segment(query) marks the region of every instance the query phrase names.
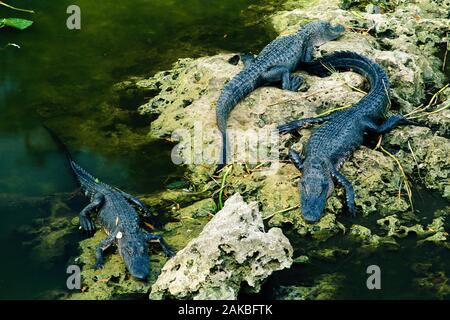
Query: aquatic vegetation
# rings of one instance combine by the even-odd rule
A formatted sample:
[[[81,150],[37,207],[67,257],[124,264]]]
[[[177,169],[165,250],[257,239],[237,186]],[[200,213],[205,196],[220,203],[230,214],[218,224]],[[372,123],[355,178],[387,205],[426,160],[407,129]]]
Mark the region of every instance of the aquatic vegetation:
[[[399,189],[398,196],[401,197],[401,190],[404,185],[407,194],[411,209],[411,211],[414,211],[414,207],[412,197],[412,193],[411,184],[406,174],[402,165],[396,156],[395,156],[388,151],[381,145],[382,140],[382,136],[380,138],[377,145],[374,150],[379,149],[393,159],[396,163],[402,175],[403,179],[402,183],[400,184]],[[412,151],[412,153],[411,153],[415,159]]]
[[[280,300],[329,300],[338,298],[338,291],[342,288],[345,277],[344,275],[337,273],[333,273],[331,274],[325,274],[317,278],[312,285],[297,286],[282,286],[274,289],[274,295],[275,299]]]
[[[34,220],[31,225],[25,225],[19,228],[18,233],[24,238],[23,245],[30,251],[32,260],[48,269],[52,268],[55,263],[59,261],[61,263],[62,258],[67,251],[68,247],[73,246],[72,242],[74,239],[73,235],[77,230],[78,218],[72,219],[67,216],[52,216],[54,217],[43,218]]]
[[[223,208],[223,195],[227,177],[230,173],[232,169],[232,166],[227,166],[224,170],[220,187],[218,198],[218,208],[221,209]]]
[[[33,21],[21,18],[0,18],[0,28],[6,27],[10,27],[21,30],[27,29],[29,27],[33,24]],[[0,1],[0,6],[3,6],[14,10],[19,11],[30,13],[34,13],[34,11],[25,9],[17,8],[10,5],[2,1]]]
[[[21,30],[23,30],[29,27],[33,24],[33,21],[28,20],[24,19],[16,18],[2,18],[4,19],[0,19],[0,28],[5,27],[10,27],[15,28]]]
[[[174,181],[176,182],[172,182],[166,185],[167,188],[171,190],[180,189],[181,189],[185,188],[189,186],[189,183],[186,181]]]
[[[34,11],[32,10],[18,8],[10,5],[2,1],[0,1],[0,6],[3,6],[14,10],[19,11],[30,13],[34,13]]]

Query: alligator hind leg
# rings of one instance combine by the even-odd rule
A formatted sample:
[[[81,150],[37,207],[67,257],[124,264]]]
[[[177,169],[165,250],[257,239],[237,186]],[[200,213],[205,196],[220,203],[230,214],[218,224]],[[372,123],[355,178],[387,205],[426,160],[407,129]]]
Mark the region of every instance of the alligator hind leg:
[[[390,117],[385,121],[385,122],[380,125],[376,125],[375,123],[371,122],[367,122],[366,125],[368,129],[368,130],[373,131],[379,134],[384,134],[390,131],[396,127],[400,125],[421,125],[413,121],[407,119],[403,116],[401,115],[395,115]]]
[[[300,76],[296,75],[292,75],[289,69],[285,66],[274,66],[262,74],[263,79],[268,82],[273,82],[282,81],[282,89],[290,91],[298,91],[298,90],[303,82],[303,80]]]
[[[243,63],[245,67],[247,67],[254,62],[255,58],[252,54],[246,53],[240,53],[239,55],[240,59]]]
[[[339,172],[330,164],[329,167],[330,167],[332,176],[336,179],[339,184],[343,186],[345,190],[347,207],[349,212],[352,216],[356,216],[357,209],[356,208],[354,197],[355,195],[353,187],[350,181],[343,175]]]
[[[113,243],[116,235],[115,234],[113,235],[109,235],[108,237],[101,241],[96,250],[96,262],[93,267],[93,268],[97,270],[102,268],[104,264],[104,251],[110,247]]]
[[[277,128],[279,133],[282,134],[288,133],[292,131],[300,128],[307,125],[312,124],[318,124],[327,121],[331,120],[336,114],[336,113],[340,111],[337,111],[330,114],[320,117],[310,118],[306,118],[293,121],[283,125],[279,125]]]
[[[150,211],[139,199],[132,197],[126,199],[132,204],[132,205],[136,207],[139,212],[143,214],[143,216],[147,219],[150,224],[157,228],[161,228],[163,225],[162,221],[158,218],[153,215]]]
[[[170,257],[174,255],[175,253],[172,248],[168,245],[162,237],[162,236],[150,233],[149,232],[145,232],[144,234],[146,238],[146,240],[150,241],[153,240],[157,240],[160,244],[166,256]]]
[[[304,81],[303,78],[297,75],[293,75],[291,74],[289,78],[289,83],[285,86],[283,80],[283,89],[295,92],[297,92]]]
[[[88,205],[81,211],[79,216],[81,228],[89,233],[91,233],[95,230],[95,226],[92,220],[91,215],[92,211],[96,210],[97,209],[102,205],[104,201],[104,196],[100,193],[98,193],[94,195],[92,202]]]
[[[270,68],[262,74],[262,78],[266,81],[269,82],[274,82],[281,81],[285,75],[289,76],[290,72],[288,68],[284,66],[275,66]]]
[[[137,198],[117,188],[116,188],[128,202],[132,205],[137,208],[138,211],[143,214],[144,217],[148,219],[151,224],[157,228],[158,228],[162,227],[162,223],[158,218],[154,216],[145,204]]]

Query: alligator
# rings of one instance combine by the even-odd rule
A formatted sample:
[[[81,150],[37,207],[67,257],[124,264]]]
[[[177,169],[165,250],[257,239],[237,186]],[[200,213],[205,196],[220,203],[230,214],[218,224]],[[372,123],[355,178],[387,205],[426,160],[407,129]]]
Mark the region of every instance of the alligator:
[[[333,191],[334,187],[333,179],[345,189],[347,209],[354,216],[357,210],[354,199],[354,190],[350,181],[338,171],[343,162],[363,143],[364,133],[385,134],[399,125],[418,125],[416,123],[407,119],[401,115],[394,115],[387,117],[386,113],[390,103],[389,94],[389,79],[382,67],[364,56],[353,52],[339,51],[301,65],[304,70],[322,77],[329,75],[334,70],[344,71],[349,70],[354,71],[368,78],[371,88],[368,94],[350,108],[334,112],[320,117],[300,119],[277,127],[280,134],[287,133],[307,125],[325,123],[315,130],[308,141],[303,160],[299,153],[292,149],[289,150],[289,156],[293,163],[302,173],[299,185],[301,208],[302,215],[306,221],[311,223],[319,220],[323,214],[326,201]]]
[[[303,81],[301,77],[297,75],[293,75],[292,72],[297,69],[299,62],[306,61],[311,61],[313,52],[315,46],[319,46],[328,41],[337,39],[346,29],[341,25],[332,26],[330,23],[322,21],[315,21],[307,24],[301,28],[295,34],[279,38],[274,40],[265,47],[256,58],[249,54],[241,54],[240,57],[244,64],[244,69],[225,85],[218,99],[216,107],[216,120],[222,136],[222,153],[216,173],[227,163],[227,149],[229,149],[226,130],[228,117],[233,108],[245,97],[258,87],[268,83],[277,82],[281,81],[283,90],[297,91],[301,85]]]
[[[150,272],[150,261],[147,241],[157,240],[167,256],[172,256],[174,253],[161,236],[149,232],[141,228],[138,212],[142,213],[152,225],[159,227],[161,224],[145,205],[140,200],[125,192],[115,187],[102,182],[95,178],[75,162],[66,147],[53,131],[46,127],[52,137],[66,154],[71,168],[85,196],[89,197],[90,203],[79,213],[80,228],[91,235],[95,230],[95,226],[91,216],[92,212],[98,212],[97,220],[104,229],[107,235],[105,239],[101,241],[96,250],[96,261],[93,268],[98,270],[104,266],[104,251],[115,243],[127,269],[134,278],[141,280],[146,280]]]

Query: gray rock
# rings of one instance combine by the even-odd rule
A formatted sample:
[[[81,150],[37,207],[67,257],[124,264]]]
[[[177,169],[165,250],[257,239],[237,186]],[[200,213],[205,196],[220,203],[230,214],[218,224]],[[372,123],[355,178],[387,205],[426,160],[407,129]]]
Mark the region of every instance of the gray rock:
[[[224,206],[205,227],[199,236],[193,240],[164,266],[158,279],[152,287],[150,298],[155,299],[171,298],[182,299],[236,299],[242,284],[246,282],[252,291],[258,291],[263,281],[275,271],[290,267],[292,260],[293,249],[288,240],[279,228],[273,228],[265,233],[263,222],[256,203],[246,204],[240,194],[235,194],[226,201]]]

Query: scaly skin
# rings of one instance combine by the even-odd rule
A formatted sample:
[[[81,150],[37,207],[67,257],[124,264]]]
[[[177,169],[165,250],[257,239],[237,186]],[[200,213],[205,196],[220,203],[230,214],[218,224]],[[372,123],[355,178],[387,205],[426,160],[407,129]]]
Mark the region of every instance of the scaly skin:
[[[96,251],[96,260],[95,269],[102,268],[104,261],[104,251],[112,245],[116,244],[126,266],[132,276],[138,279],[144,280],[148,277],[150,270],[149,266],[150,262],[147,241],[152,240],[158,240],[166,254],[170,256],[173,255],[173,251],[160,236],[147,232],[141,228],[138,214],[136,210],[142,212],[147,218],[152,219],[152,215],[146,206],[136,198],[116,188],[99,181],[73,161],[66,148],[55,134],[47,128],[52,136],[65,151],[69,160],[70,165],[80,185],[81,189],[90,200],[90,204],[83,209],[80,214],[80,227],[89,233],[95,232],[95,226],[92,220],[91,215],[94,211],[98,211],[97,221],[104,229],[108,237],[101,241]],[[153,224],[157,221],[151,220]]]
[[[343,186],[346,192],[347,208],[352,215],[356,214],[356,209],[352,184],[338,171],[344,160],[354,152],[363,143],[363,136],[365,132],[373,132],[379,134],[383,134],[388,132],[398,125],[416,124],[399,115],[395,115],[386,119],[385,115],[389,102],[389,80],[385,72],[380,66],[364,56],[351,52],[344,51],[333,53],[301,66],[307,71],[322,76],[328,75],[332,69],[341,70],[351,70],[366,76],[369,80],[372,89],[365,97],[349,109],[338,111],[324,117],[301,119],[278,127],[279,133],[286,133],[308,124],[327,122],[314,131],[309,140],[306,149],[304,162],[298,153],[291,149],[289,155],[298,169],[302,171],[302,175],[299,185],[301,197],[301,212],[306,221],[311,222],[318,221],[323,213],[326,201],[334,189],[334,179]]]
[[[292,75],[292,71],[296,70],[300,62],[307,62],[311,60],[314,47],[337,38],[345,31],[344,27],[340,25],[333,27],[330,23],[322,21],[316,21],[308,24],[304,26],[295,34],[276,39],[267,45],[256,58],[249,55],[240,56],[246,67],[230,81],[225,85],[217,102],[216,111],[216,118],[219,129],[222,135],[222,154],[218,169],[222,168],[227,162],[227,152],[228,146],[226,129],[228,116],[233,109],[241,100],[258,87],[268,83],[277,82],[281,81],[283,90],[297,91],[302,83],[302,79],[298,76]]]

